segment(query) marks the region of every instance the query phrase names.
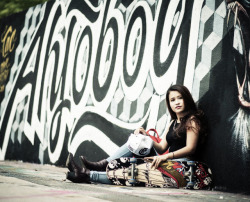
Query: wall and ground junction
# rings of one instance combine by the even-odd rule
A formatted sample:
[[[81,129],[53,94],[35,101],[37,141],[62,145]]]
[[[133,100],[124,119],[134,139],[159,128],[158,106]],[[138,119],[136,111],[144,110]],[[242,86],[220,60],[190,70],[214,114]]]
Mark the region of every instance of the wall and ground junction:
[[[249,192],[250,180],[250,85],[249,81],[250,71],[249,46],[250,48],[249,0],[236,1],[210,0],[174,0],[170,1],[158,0],[131,1],[125,0],[98,1],[90,0],[51,0],[44,4],[33,7],[26,11],[5,18],[0,21],[1,46],[0,63],[1,67],[0,84],[0,160],[13,159],[31,162],[64,165],[68,152],[78,155],[82,154],[93,160],[99,160],[108,156],[126,141],[129,134],[137,127],[156,128],[161,135],[170,119],[165,103],[165,94],[170,85],[175,83],[187,85],[199,107],[204,110],[209,128],[209,134],[200,159],[211,167],[214,175],[215,188],[219,190]]]

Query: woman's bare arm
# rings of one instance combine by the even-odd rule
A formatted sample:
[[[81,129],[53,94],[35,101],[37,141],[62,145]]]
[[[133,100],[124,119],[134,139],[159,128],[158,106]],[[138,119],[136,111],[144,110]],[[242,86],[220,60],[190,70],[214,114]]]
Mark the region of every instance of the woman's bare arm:
[[[186,146],[178,150],[164,155],[151,157],[145,157],[145,159],[153,159],[152,166],[153,167],[158,168],[158,167],[162,161],[165,161],[169,159],[182,158],[186,157],[194,153],[196,149],[198,143],[199,133],[199,129],[195,122],[193,121],[191,121],[191,127],[188,127],[186,133],[187,133]]]

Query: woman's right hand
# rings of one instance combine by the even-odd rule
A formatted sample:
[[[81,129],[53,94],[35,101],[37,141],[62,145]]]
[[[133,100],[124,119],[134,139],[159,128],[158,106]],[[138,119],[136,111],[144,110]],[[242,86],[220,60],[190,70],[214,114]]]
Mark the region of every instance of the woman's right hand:
[[[134,135],[135,133],[136,135],[140,133],[140,134],[147,135],[147,134],[144,128],[142,127],[139,128],[134,131]]]
[[[157,169],[161,163],[162,162],[163,162],[167,161],[168,157],[169,159],[168,154],[165,155],[155,156],[148,157],[144,157],[144,160],[148,161],[150,160],[152,161],[151,168],[153,169]]]

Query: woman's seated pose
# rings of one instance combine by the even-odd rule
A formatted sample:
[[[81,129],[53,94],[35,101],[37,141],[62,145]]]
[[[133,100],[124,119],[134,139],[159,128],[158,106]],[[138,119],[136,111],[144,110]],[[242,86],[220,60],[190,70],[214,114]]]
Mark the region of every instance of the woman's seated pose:
[[[193,159],[198,146],[205,135],[205,132],[203,120],[203,115],[202,111],[198,110],[196,105],[189,91],[185,86],[179,85],[172,85],[168,90],[166,94],[166,104],[172,119],[168,126],[166,131],[163,135],[160,143],[154,142],[153,147],[156,152],[164,155],[158,155],[143,157],[146,159],[152,159],[152,167],[157,168],[161,162],[166,161],[169,159],[182,159],[186,160]],[[126,144],[124,144],[112,155],[108,158],[97,162],[89,162],[84,156],[80,156],[83,166],[81,167],[76,164],[73,159],[73,156],[70,152],[66,164],[70,172],[68,172],[66,178],[73,182],[86,182],[84,183],[96,182],[108,184],[112,184],[110,180],[108,179],[105,171],[108,163],[112,160],[122,157],[131,157],[136,156],[128,148]],[[134,131],[135,134],[140,133],[144,135],[148,135],[142,126]],[[164,154],[167,151],[168,149],[168,153]]]

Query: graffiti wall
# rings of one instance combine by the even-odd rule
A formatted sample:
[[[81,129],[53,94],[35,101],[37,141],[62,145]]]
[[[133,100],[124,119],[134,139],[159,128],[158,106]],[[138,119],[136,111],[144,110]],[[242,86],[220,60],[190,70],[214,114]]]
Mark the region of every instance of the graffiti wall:
[[[131,131],[140,126],[147,128],[156,128],[161,135],[164,131],[171,118],[166,109],[165,94],[170,85],[175,83],[187,85],[199,107],[204,110],[209,128],[209,134],[200,159],[211,167],[214,175],[215,189],[248,192],[250,173],[250,85],[249,81],[250,71],[250,39],[249,12],[250,4],[249,0],[236,1],[210,0],[174,0],[170,1],[158,0],[114,0],[108,1],[80,0],[54,0],[25,11],[0,20],[1,49],[0,56],[1,73],[0,80],[0,160],[11,159],[40,163],[64,165],[68,152],[78,155],[83,155],[92,160],[100,160],[110,155],[120,146],[125,143]]]

